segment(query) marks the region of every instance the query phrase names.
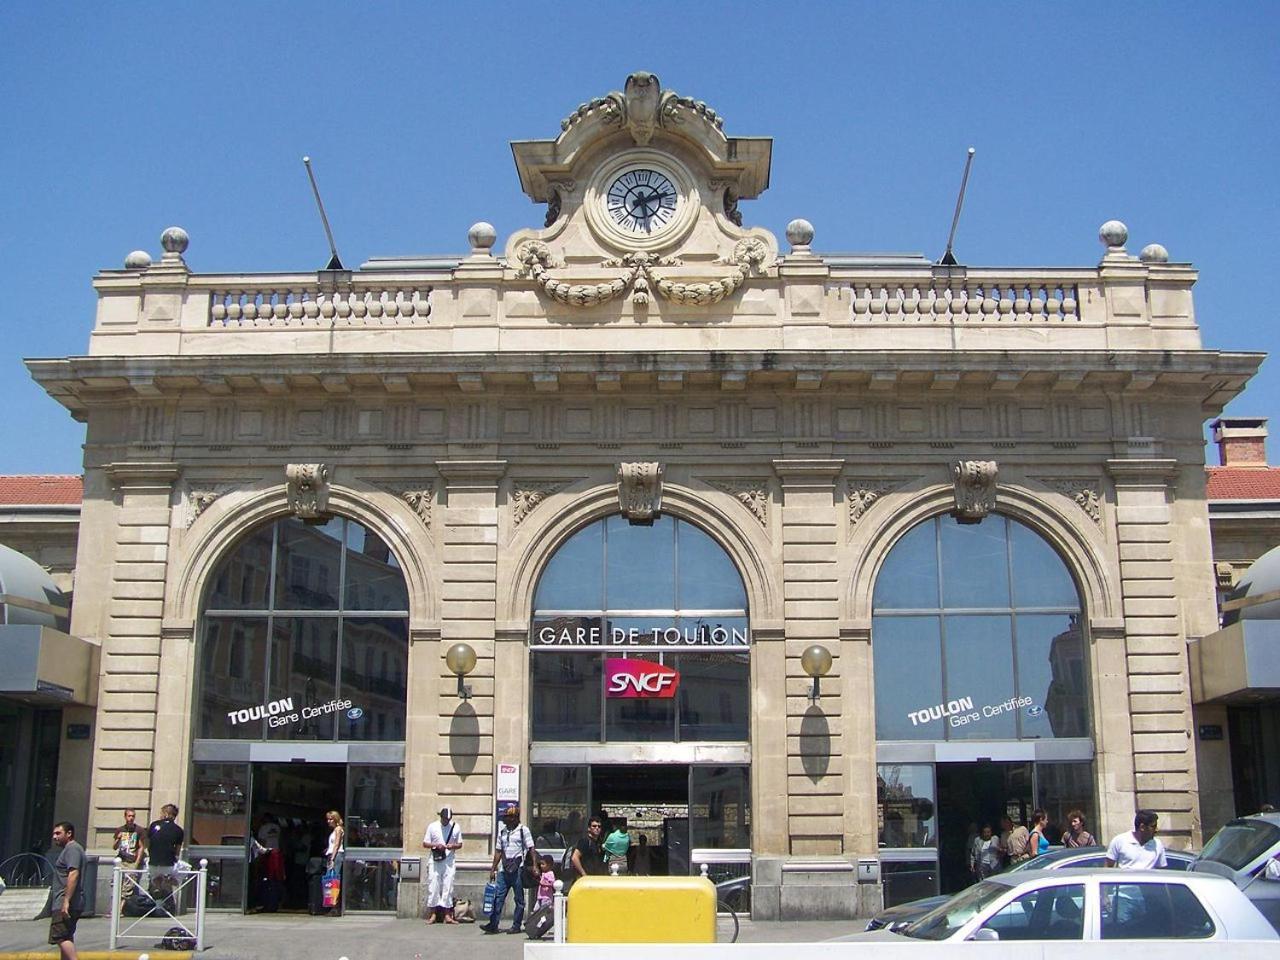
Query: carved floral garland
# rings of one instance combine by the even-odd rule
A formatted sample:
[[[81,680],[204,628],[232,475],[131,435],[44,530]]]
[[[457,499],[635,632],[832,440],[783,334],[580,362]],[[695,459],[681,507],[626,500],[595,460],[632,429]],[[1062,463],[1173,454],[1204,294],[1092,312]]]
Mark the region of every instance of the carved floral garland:
[[[632,252],[620,257],[602,261],[601,266],[630,268],[626,276],[595,284],[574,284],[556,279],[549,274],[549,268],[556,265],[546,244],[540,241],[528,241],[520,245],[514,253],[518,263],[517,276],[532,279],[552,299],[569,306],[586,307],[607,303],[621,295],[630,287],[632,303],[647,306],[653,289],[672,303],[701,306],[718,303],[739,288],[752,273],[758,271],[768,254],[767,246],[759,238],[749,237],[737,242],[731,256],[722,261],[735,268],[727,277],[701,282],[677,281],[653,275],[652,268],[658,266],[681,266],[681,261],[644,252]]]

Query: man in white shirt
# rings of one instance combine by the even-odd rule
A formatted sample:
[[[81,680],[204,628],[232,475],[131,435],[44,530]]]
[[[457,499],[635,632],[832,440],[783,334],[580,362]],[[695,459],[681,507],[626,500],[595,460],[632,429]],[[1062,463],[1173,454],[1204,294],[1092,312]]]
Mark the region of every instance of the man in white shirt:
[[[1122,869],[1157,869],[1167,867],[1167,861],[1164,846],[1155,835],[1158,828],[1158,815],[1152,810],[1138,810],[1135,816],[1133,831],[1117,835],[1108,846],[1105,865]]]
[[[455,854],[463,842],[462,831],[452,819],[452,812],[449,806],[440,808],[438,820],[429,825],[423,839],[422,847],[431,851],[429,880],[426,906],[428,910],[427,923],[455,924],[453,890],[456,869]]]

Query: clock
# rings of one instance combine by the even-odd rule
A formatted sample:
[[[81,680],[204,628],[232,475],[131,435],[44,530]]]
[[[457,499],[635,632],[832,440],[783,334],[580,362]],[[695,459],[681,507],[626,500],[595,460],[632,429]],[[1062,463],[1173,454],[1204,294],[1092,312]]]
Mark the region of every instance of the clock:
[[[674,157],[654,150],[633,150],[617,156],[597,169],[589,184],[585,206],[588,223],[596,235],[610,246],[627,251],[653,251],[669,247],[680,240],[693,225],[699,206],[698,194],[692,176]]]
[[[605,191],[605,207],[608,218],[621,230],[647,237],[662,231],[674,222],[680,200],[679,193],[673,181],[661,172],[650,167],[639,166],[625,171],[614,178]]]

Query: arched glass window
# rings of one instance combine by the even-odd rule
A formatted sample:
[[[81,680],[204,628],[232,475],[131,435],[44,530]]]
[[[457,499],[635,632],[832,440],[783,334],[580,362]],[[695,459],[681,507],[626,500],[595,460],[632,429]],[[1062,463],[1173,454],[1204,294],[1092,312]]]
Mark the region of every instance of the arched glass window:
[[[564,741],[720,741],[749,739],[749,642],[746,595],[742,579],[728,554],[706,533],[686,521],[663,516],[649,526],[633,525],[618,516],[590,524],[565,541],[548,563],[535,592],[531,641],[532,739]],[[616,696],[607,683],[624,659],[645,661],[676,670],[679,680],[671,697]]]
[[[881,740],[1041,739],[1090,736],[1087,672],[1079,592],[1062,558],[1041,536],[1017,521],[996,515],[978,524],[963,524],[943,515],[912,528],[892,548],[878,576],[874,592],[872,637],[875,677],[877,738]]]
[[[296,740],[401,740],[404,735],[408,638],[408,595],[402,571],[387,545],[370,530],[354,520],[336,518],[314,525],[290,517],[255,529],[235,545],[214,571],[202,612],[202,651],[198,684],[197,738]],[[375,672],[370,665],[380,661],[384,669]]]

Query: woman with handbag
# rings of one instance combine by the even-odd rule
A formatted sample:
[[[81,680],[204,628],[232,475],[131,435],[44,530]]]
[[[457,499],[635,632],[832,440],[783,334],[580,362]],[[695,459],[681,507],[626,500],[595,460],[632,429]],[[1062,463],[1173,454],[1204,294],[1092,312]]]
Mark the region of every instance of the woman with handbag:
[[[341,898],[342,866],[345,855],[345,831],[341,814],[336,810],[331,810],[326,813],[326,822],[331,829],[325,853],[325,873],[322,881],[323,899],[322,903],[329,915],[336,916],[341,914]]]

